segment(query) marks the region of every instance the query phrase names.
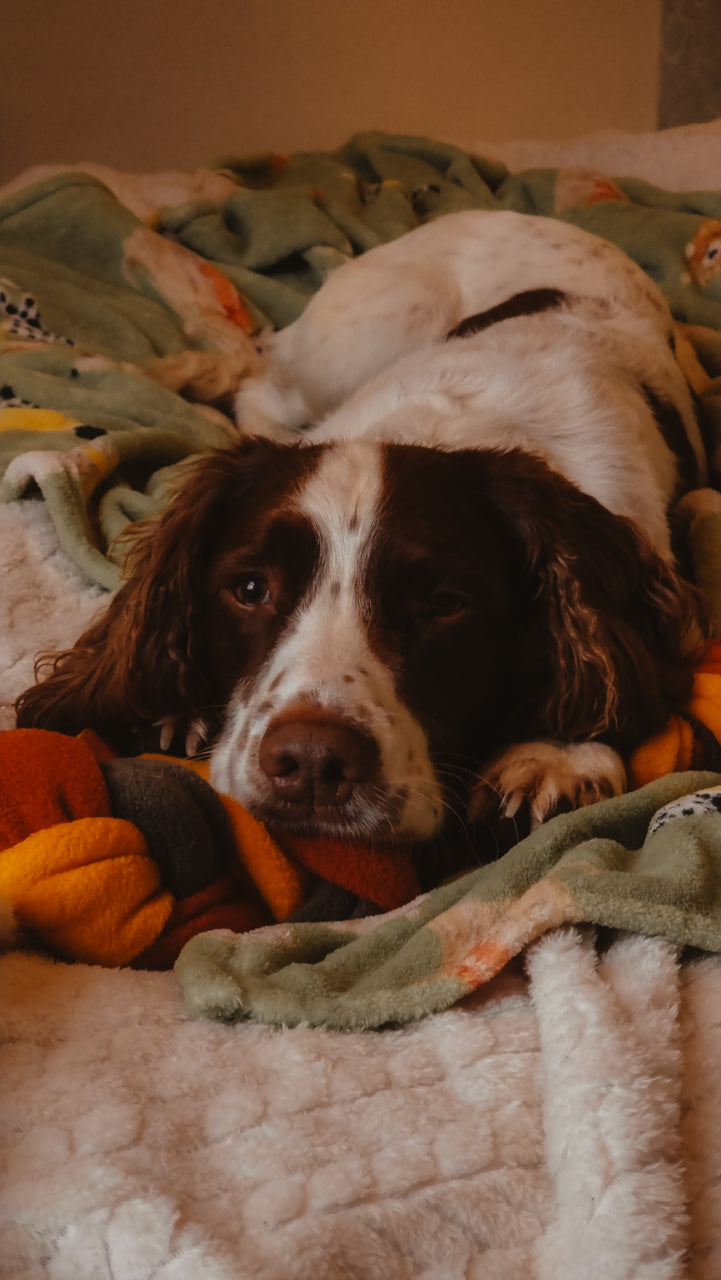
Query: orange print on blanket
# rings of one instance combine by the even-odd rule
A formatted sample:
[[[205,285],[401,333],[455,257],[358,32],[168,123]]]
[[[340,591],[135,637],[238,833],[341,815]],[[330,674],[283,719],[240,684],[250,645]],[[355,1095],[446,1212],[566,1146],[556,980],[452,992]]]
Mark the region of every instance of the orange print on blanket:
[[[709,219],[702,222],[692,242],[686,246],[685,254],[689,276],[700,286],[706,285],[721,272],[721,220]]]
[[[200,271],[210,282],[227,318],[248,334],[252,333],[255,328],[251,315],[237,290],[230,280],[208,262],[199,262]]]
[[[629,199],[613,179],[594,169],[578,166],[569,168],[559,169],[556,178],[554,197],[554,213],[560,214],[567,210],[575,208],[587,208],[604,201],[625,201]]]
[[[473,948],[468,954],[462,963],[453,969],[453,976],[475,985],[480,981],[486,981],[496,974],[507,964],[514,954],[508,948],[493,940],[488,940]]]
[[[611,200],[628,200],[623,192],[611,178],[600,178],[595,181],[591,190],[587,196],[586,202],[588,206]]]

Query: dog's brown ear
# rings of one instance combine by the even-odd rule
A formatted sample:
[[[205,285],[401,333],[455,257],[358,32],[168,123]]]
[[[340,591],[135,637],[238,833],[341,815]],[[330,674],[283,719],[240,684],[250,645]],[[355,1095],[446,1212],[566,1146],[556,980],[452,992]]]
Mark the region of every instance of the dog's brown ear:
[[[89,727],[115,740],[141,722],[151,722],[204,704],[203,676],[192,645],[200,599],[204,548],[213,530],[215,492],[211,475],[199,465],[164,515],[139,522],[127,534],[128,547],[124,569],[124,581],[103,615],[81,636],[70,651],[41,657],[36,664],[37,684],[21,695],[16,704],[17,726],[53,729],[72,734]]]
[[[488,495],[515,531],[527,568],[535,619],[528,636],[547,653],[521,656],[520,667],[538,674],[538,689],[526,689],[526,706],[537,711],[544,734],[566,740],[605,736],[622,746],[634,744],[662,727],[671,712],[682,709],[692,687],[691,669],[700,634],[695,593],[656,552],[631,520],[617,516],[557,474],[541,460],[515,450],[487,454],[484,468]]]
[[[102,617],[83,634],[71,650],[38,660],[37,673],[41,681],[21,695],[15,706],[19,727],[39,727],[73,734],[90,727],[115,743],[136,727],[204,711],[211,696],[202,625],[207,569],[212,550],[231,518],[236,520],[256,488],[280,469],[277,456],[288,451],[266,440],[251,440],[210,454],[187,467],[185,481],[165,513],[132,526],[124,572],[125,580]]]

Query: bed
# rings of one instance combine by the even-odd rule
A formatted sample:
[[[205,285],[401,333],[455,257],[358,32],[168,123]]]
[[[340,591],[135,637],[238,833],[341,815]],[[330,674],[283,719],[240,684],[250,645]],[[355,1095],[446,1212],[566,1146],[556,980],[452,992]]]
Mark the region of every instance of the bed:
[[[477,1278],[716,1280],[721,1270],[721,1005],[721,835],[717,834],[720,772],[679,727],[636,764],[634,793],[550,824],[485,872],[365,920],[268,924],[251,933],[195,932],[172,969],[75,947],[29,946],[13,925],[12,841],[0,841],[1,1013],[0,1275],[19,1280],[216,1280]],[[71,645],[120,580],[117,534],[129,522],[161,507],[183,459],[234,437],[224,406],[255,361],[253,330],[292,321],[327,273],[348,256],[454,207],[509,207],[569,217],[620,242],[664,286],[682,328],[690,371],[707,409],[712,473],[718,479],[715,424],[721,425],[721,276],[714,265],[721,231],[721,122],[649,135],[601,135],[574,143],[452,144],[368,133],[332,156],[225,158],[207,171],[132,176],[92,164],[28,171],[0,190],[0,698],[4,744],[0,826],[31,770],[14,735],[12,702],[32,680],[35,654]],[[689,558],[717,628],[721,625],[721,497],[712,489],[687,510]],[[717,727],[721,662],[714,652],[698,677],[693,722]],[[73,863],[44,884],[59,896],[74,896]]]

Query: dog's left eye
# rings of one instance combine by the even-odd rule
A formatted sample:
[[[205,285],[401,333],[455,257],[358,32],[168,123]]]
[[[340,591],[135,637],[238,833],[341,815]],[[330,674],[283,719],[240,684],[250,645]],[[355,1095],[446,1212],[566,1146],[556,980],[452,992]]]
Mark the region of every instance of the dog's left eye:
[[[439,589],[431,593],[427,602],[427,612],[430,617],[440,619],[451,619],[461,615],[468,608],[468,599],[460,593],[452,590]]]
[[[259,573],[248,572],[240,577],[234,588],[234,594],[239,603],[246,606],[253,607],[264,605],[270,602],[270,593],[268,583],[265,577]]]

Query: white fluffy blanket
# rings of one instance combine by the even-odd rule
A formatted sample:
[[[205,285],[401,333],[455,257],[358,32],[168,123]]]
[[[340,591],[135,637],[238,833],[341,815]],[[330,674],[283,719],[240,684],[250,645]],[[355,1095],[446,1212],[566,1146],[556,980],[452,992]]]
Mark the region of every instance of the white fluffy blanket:
[[[3,991],[2,1114],[4,1145],[0,1274],[18,1280],[298,1280],[517,1279],[718,1280],[721,1270],[718,1200],[721,1169],[721,1083],[712,1065],[721,1057],[721,961],[713,957],[681,970],[667,943],[631,937],[616,941],[599,964],[591,939],[571,931],[550,935],[528,955],[529,980],[508,974],[473,1002],[404,1030],[339,1034],[303,1028],[279,1031],[250,1023],[233,1027],[188,1021],[171,975],[74,967],[12,954],[0,964]]]
[[[598,960],[592,935],[572,929],[548,936],[527,955],[527,971],[507,972],[464,1005],[403,1030],[339,1034],[305,1028],[279,1031],[253,1024],[227,1026],[188,1020],[173,975],[62,965],[12,951],[0,961],[0,1276],[16,1280],[325,1280],[428,1280],[537,1278],[541,1280],[719,1280],[721,1268],[721,957],[681,963],[670,945],[658,940],[622,937]],[[9,703],[31,680],[34,653],[71,643],[103,601],[60,551],[42,505],[28,502],[0,509],[0,703]],[[671,186],[721,186],[721,137],[718,125],[707,127],[707,168],[699,131],[673,131],[661,139],[620,137],[559,148],[520,143],[505,152],[514,164],[593,162],[614,173],[634,172]]]

